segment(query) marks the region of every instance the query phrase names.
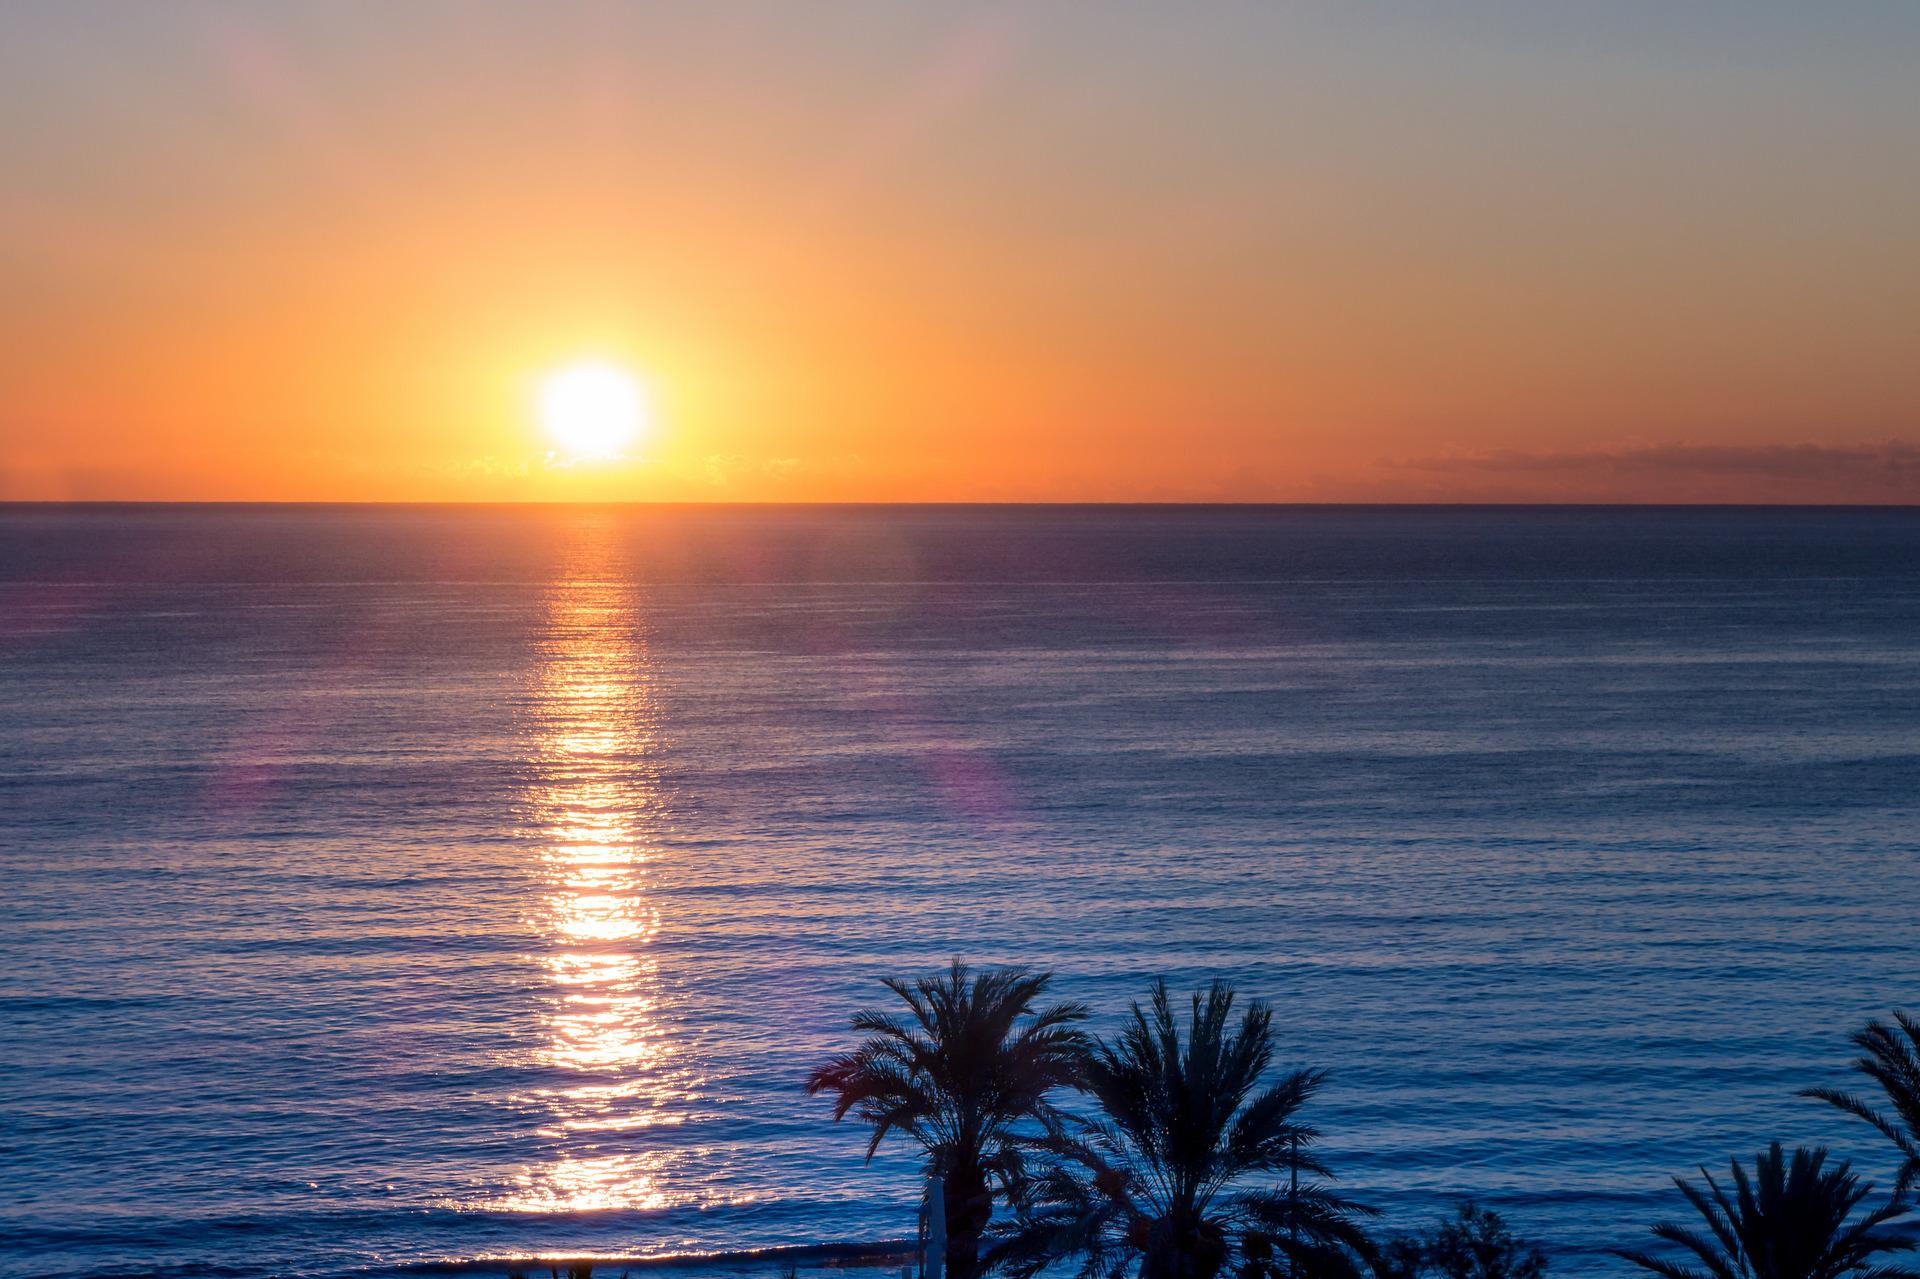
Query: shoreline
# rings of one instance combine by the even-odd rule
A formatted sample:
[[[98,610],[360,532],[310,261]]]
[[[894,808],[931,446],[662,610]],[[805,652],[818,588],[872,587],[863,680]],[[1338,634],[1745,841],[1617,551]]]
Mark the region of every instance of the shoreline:
[[[519,1255],[408,1263],[376,1272],[400,1275],[465,1275],[504,1274],[513,1269],[532,1272],[545,1268],[563,1269],[571,1265],[617,1266],[631,1270],[696,1270],[703,1267],[782,1262],[813,1262],[817,1268],[873,1269],[911,1261],[919,1248],[915,1240],[899,1239],[864,1242],[781,1245],[704,1253],[608,1254],[575,1253]]]

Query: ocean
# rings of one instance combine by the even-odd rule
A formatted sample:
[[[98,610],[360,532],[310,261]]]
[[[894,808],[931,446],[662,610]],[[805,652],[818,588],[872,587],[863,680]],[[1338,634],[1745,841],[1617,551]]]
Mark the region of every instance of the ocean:
[[[900,1238],[913,1232],[917,1161],[901,1147],[864,1162],[864,1136],[799,1087],[889,975],[927,974],[952,959],[1045,968],[1108,1029],[1156,975],[1185,990],[1219,977],[1274,1005],[1283,1062],[1331,1072],[1310,1113],[1343,1190],[1411,1229],[1471,1196],[1547,1247],[1562,1274],[1618,1274],[1604,1252],[1684,1209],[1667,1178],[1784,1140],[1827,1142],[1885,1185],[1892,1148],[1796,1090],[1850,1081],[1848,1031],[1920,996],[1916,803],[1920,771],[1920,512],[1905,509],[950,507],[641,508],[8,506],[0,524],[0,1275],[338,1276],[523,1252],[647,1255]]]

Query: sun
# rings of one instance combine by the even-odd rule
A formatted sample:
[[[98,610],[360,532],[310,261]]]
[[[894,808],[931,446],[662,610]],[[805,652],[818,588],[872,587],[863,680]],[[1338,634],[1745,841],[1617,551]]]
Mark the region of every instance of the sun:
[[[546,374],[538,386],[537,403],[539,420],[560,454],[570,460],[618,459],[649,425],[649,407],[641,383],[621,367],[598,361],[582,361]]]

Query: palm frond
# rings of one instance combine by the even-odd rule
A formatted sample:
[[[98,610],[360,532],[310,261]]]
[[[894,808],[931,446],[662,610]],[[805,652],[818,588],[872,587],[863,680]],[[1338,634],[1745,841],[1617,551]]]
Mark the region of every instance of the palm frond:
[[[1859,1211],[1873,1192],[1844,1162],[1832,1162],[1825,1148],[1796,1148],[1789,1157],[1777,1141],[1754,1159],[1751,1172],[1738,1161],[1730,1161],[1731,1191],[1702,1169],[1705,1190],[1676,1177],[1675,1183],[1707,1227],[1705,1232],[1667,1221],[1653,1227],[1654,1236],[1698,1258],[1704,1273],[1636,1249],[1617,1254],[1672,1279],[1844,1279],[1857,1279],[1880,1272],[1899,1273],[1880,1259],[1890,1254],[1913,1250],[1916,1242],[1888,1224],[1906,1214],[1906,1204],[1898,1197],[1868,1211]]]
[[[1029,1173],[1011,1234],[992,1256],[1019,1279],[1076,1258],[1084,1276],[1111,1277],[1121,1272],[1209,1279],[1230,1268],[1236,1279],[1276,1279],[1284,1270],[1300,1279],[1358,1277],[1370,1266],[1371,1246],[1358,1221],[1369,1212],[1319,1184],[1329,1174],[1307,1149],[1318,1135],[1297,1117],[1325,1080],[1321,1071],[1298,1071],[1268,1082],[1274,1050],[1271,1009],[1257,1000],[1241,1007],[1233,989],[1217,981],[1190,996],[1180,1014],[1164,980],[1155,982],[1109,1039],[1094,1040],[1085,1058],[1083,1085],[1098,1113],[1052,1120],[1030,1145],[1039,1170]],[[1269,1182],[1299,1170],[1315,1180],[1286,1194]]]
[[[1894,1114],[1888,1117],[1856,1094],[1829,1088],[1807,1089],[1801,1094],[1821,1100],[1872,1125],[1896,1147],[1902,1157],[1894,1192],[1900,1196],[1920,1182],[1920,1020],[1901,1010],[1894,1010],[1892,1025],[1873,1019],[1849,1038],[1862,1054],[1851,1063],[1853,1069],[1876,1083]]]
[[[1613,1248],[1608,1250],[1611,1254],[1667,1279],[1709,1279],[1709,1272],[1717,1279],[1740,1279],[1739,1275],[1719,1271],[1704,1272],[1687,1268],[1667,1259],[1653,1255],[1641,1250]]]
[[[1088,1042],[1077,1025],[1087,1014],[1084,1004],[1062,1003],[1040,1007],[1051,974],[1013,967],[975,972],[956,960],[944,972],[912,980],[888,978],[881,984],[898,1000],[899,1008],[860,1008],[849,1020],[854,1033],[865,1036],[853,1051],[832,1058],[804,1077],[806,1092],[831,1095],[836,1122],[852,1115],[868,1127],[867,1157],[871,1160],[890,1137],[906,1137],[926,1150],[929,1167],[946,1177],[950,1272],[954,1279],[974,1279],[981,1236],[991,1218],[993,1185],[1009,1196],[1028,1173],[1025,1146],[1057,1119],[1049,1095],[1077,1083]]]

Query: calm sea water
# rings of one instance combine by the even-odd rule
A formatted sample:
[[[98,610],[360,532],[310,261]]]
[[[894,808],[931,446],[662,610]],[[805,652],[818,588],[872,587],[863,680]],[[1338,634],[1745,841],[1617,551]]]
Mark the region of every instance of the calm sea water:
[[[1675,1206],[1665,1177],[1778,1138],[1832,1141],[1884,1179],[1885,1152],[1794,1090],[1846,1079],[1848,1029],[1920,994],[1915,815],[1920,768],[1920,512],[1823,510],[909,509],[572,510],[12,508],[0,514],[0,1274],[334,1275],[489,1253],[704,1251],[909,1234],[917,1188],[904,1153],[874,1161],[797,1086],[883,975],[925,971],[953,956],[1045,966],[1110,1018],[1157,973],[1187,987],[1219,975],[1276,1004],[1286,1060],[1334,1072],[1316,1114],[1347,1190],[1412,1226],[1463,1194],[1493,1204],[1580,1274]]]

